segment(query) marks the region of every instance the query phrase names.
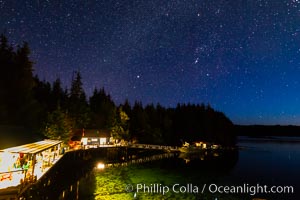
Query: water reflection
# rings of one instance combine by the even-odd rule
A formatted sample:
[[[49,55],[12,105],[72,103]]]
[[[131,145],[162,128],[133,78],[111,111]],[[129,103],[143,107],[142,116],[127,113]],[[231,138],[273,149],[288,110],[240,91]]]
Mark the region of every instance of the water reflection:
[[[238,159],[238,151],[233,151],[223,152],[213,152],[202,154],[195,153],[191,154],[163,154],[148,156],[130,160],[126,162],[116,163],[107,163],[104,171],[95,171],[86,178],[80,180],[81,192],[79,195],[80,199],[166,199],[198,199],[203,195],[191,193],[185,193],[177,194],[172,192],[163,195],[156,191],[149,194],[149,192],[143,193],[138,193],[135,186],[139,184],[146,185],[154,189],[156,184],[162,187],[171,187],[175,184],[186,185],[192,185],[190,184],[201,185],[213,180],[215,181],[220,180],[220,177],[230,172]],[[125,187],[129,185],[131,188],[130,193]],[[235,198],[229,195],[227,199],[235,200]],[[186,163],[185,159],[189,159],[189,163]]]
[[[134,194],[127,192],[124,186],[128,184],[135,184],[144,182],[153,183],[159,182],[164,184],[185,183],[188,181],[196,184],[201,180],[209,180],[211,176],[216,176],[217,173],[226,174],[234,166],[238,159],[238,153],[234,151],[228,152],[219,152],[200,154],[188,154],[168,153],[158,154],[151,151],[146,152],[126,151],[118,151],[117,149],[107,152],[98,153],[93,152],[87,156],[94,159],[85,159],[85,156],[78,160],[75,155],[68,155],[44,177],[23,195],[27,199],[73,199],[111,199],[112,197],[116,199],[132,199]],[[99,170],[97,167],[100,162],[103,164],[104,169]],[[193,194],[191,197],[186,198],[194,198]]]

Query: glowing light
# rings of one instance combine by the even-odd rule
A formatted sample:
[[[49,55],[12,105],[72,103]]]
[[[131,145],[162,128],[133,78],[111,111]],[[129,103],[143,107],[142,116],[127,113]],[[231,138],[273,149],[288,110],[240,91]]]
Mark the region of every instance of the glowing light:
[[[97,169],[104,169],[105,167],[106,166],[102,163],[98,163],[97,165]]]

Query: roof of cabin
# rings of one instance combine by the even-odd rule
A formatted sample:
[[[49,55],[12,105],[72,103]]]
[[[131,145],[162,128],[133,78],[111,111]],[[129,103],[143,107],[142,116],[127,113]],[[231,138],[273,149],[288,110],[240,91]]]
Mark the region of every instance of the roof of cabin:
[[[42,140],[44,141],[40,141],[32,143],[22,145],[8,148],[0,150],[0,152],[18,153],[31,154],[35,154],[46,150],[61,143],[62,143],[62,141],[54,140]]]

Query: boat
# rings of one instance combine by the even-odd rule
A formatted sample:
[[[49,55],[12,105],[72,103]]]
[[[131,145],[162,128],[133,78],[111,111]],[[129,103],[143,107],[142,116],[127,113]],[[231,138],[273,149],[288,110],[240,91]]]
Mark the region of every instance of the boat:
[[[177,149],[179,150],[179,151],[183,153],[193,153],[204,152],[207,150],[203,148],[202,147],[192,146],[187,146],[189,147],[184,146]]]
[[[182,147],[178,148],[179,151],[183,153],[198,153],[205,152],[207,149],[207,144],[204,142],[196,142],[195,144],[191,145],[187,142],[185,142]]]
[[[178,150],[181,152],[186,153],[191,153],[206,152],[208,150],[212,151],[217,150],[223,149],[221,147],[221,145],[213,144],[205,142],[196,142],[192,145],[191,145],[187,142],[185,142],[182,147],[181,146]]]

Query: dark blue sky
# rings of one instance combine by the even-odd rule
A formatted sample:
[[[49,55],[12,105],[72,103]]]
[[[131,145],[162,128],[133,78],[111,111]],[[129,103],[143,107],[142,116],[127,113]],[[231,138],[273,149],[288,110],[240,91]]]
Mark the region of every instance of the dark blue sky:
[[[19,44],[23,41],[29,42],[32,52],[32,58],[35,62],[34,69],[41,79],[52,81],[58,77],[62,79],[65,86],[69,85],[74,70],[79,70],[83,77],[85,91],[90,95],[95,87],[104,87],[118,104],[127,98],[132,102],[139,99],[145,104],[158,102],[165,106],[173,107],[178,103],[209,103],[216,109],[222,111],[236,124],[300,124],[300,0],[143,0],[101,0],[97,1],[45,0],[20,1],[14,0],[0,0],[0,27],[13,44]]]

